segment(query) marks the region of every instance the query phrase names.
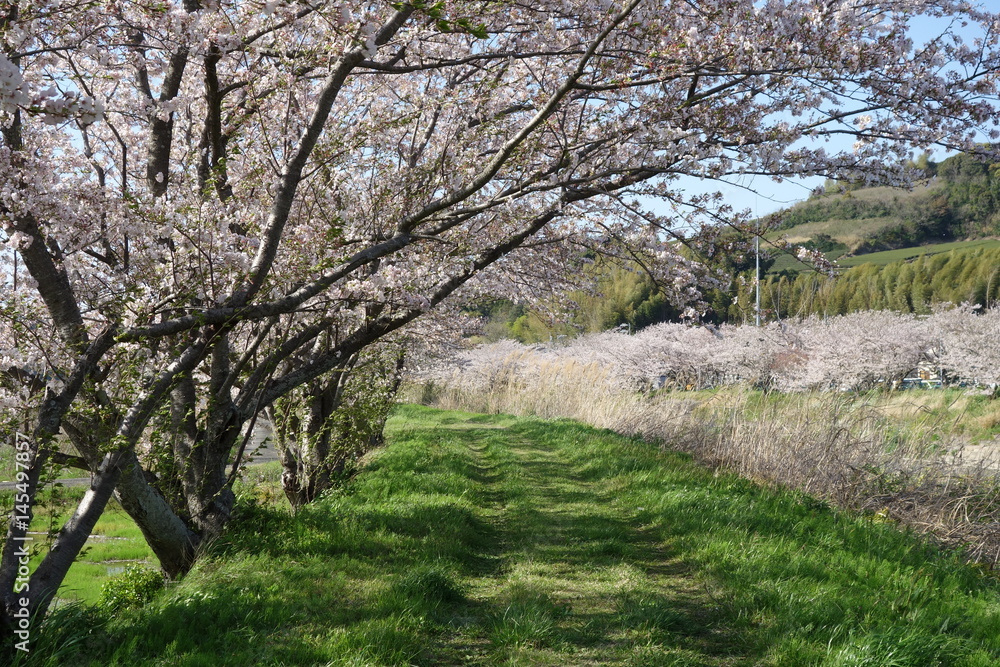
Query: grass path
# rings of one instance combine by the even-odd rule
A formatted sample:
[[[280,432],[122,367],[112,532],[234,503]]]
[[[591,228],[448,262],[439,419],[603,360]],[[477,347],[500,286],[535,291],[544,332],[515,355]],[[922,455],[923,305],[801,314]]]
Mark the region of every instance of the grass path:
[[[731,658],[712,659],[713,655],[732,656],[733,644],[715,628],[714,603],[694,581],[690,572],[657,538],[654,530],[643,527],[633,507],[620,503],[599,479],[585,479],[556,447],[505,431],[484,431],[467,424],[458,426],[470,437],[490,444],[470,448],[482,462],[491,495],[500,502],[490,517],[502,546],[497,573],[469,581],[469,598],[493,610],[493,623],[485,629],[473,626],[451,640],[451,649],[438,655],[458,664],[601,665],[630,664],[664,664],[686,657],[701,656],[698,664],[731,664]]]
[[[981,667],[1000,664],[1000,595],[996,581],[884,523],[840,514],[801,494],[771,490],[696,466],[686,457],[634,440],[572,423],[453,413],[403,406],[390,422],[387,445],[344,487],[294,514],[277,500],[273,482],[242,488],[238,520],[189,576],[139,611],[61,607],[37,640],[28,665],[201,666],[594,665],[701,667]]]

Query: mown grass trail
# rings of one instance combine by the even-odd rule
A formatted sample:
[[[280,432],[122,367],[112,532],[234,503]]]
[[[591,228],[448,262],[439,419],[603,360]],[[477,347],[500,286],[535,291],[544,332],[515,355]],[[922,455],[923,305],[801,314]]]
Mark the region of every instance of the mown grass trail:
[[[478,602],[487,612],[479,622],[471,623],[449,638],[438,658],[456,664],[533,664],[556,665],[664,664],[698,656],[698,664],[730,664],[740,653],[718,622],[714,602],[650,527],[642,525],[636,507],[622,501],[600,478],[571,462],[556,443],[545,441],[543,429],[532,432],[523,422],[502,430],[480,430],[467,422],[451,425],[482,445],[470,447],[485,463],[495,503],[489,519],[500,544],[494,569],[468,581],[468,598]],[[573,436],[581,434],[576,426],[553,427],[550,432]]]
[[[269,498],[243,496],[239,528],[218,544],[189,577],[139,612],[122,612],[109,619],[104,612],[70,607],[58,612],[31,659],[38,665],[61,646],[51,665],[524,665],[827,666],[973,667],[1000,664],[1000,597],[995,581],[887,525],[836,513],[800,494],[769,491],[742,480],[714,474],[651,445],[572,423],[471,415],[404,406],[390,423],[390,442],[352,482],[295,515]]]

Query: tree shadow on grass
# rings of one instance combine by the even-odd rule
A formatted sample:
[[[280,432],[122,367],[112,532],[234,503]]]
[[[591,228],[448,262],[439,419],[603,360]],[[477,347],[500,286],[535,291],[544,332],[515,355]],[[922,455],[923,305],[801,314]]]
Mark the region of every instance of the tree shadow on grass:
[[[515,662],[557,664],[558,656],[573,656],[587,664],[750,664],[757,656],[726,624],[725,615],[693,580],[691,571],[650,531],[634,520],[634,512],[587,479],[582,479],[575,467],[553,454],[553,449],[524,440],[516,444],[527,498],[516,505],[508,518],[508,542],[522,551],[499,576],[494,615],[501,627],[512,623],[518,629],[518,615],[511,620],[510,587],[518,595],[540,600],[563,613],[547,615],[550,623],[538,637],[519,638],[518,633],[488,632],[496,652]]]
[[[429,652],[433,637],[488,615],[465,596],[463,580],[497,571],[500,544],[495,526],[483,517],[478,504],[497,501],[496,471],[464,441],[476,437],[452,435],[420,450],[389,453],[353,485],[295,513],[251,502],[239,506],[239,515],[224,538],[215,543],[188,578],[138,615],[122,614],[110,624],[102,641],[95,640],[92,664],[266,665],[353,664],[434,664]]]
[[[744,598],[713,599],[694,576],[678,543],[706,532],[733,530],[763,538],[795,539],[806,549],[810,531],[795,523],[830,510],[803,506],[799,515],[787,509],[798,502],[742,482],[692,478],[671,503],[664,500],[682,482],[668,483],[646,453],[624,447],[606,460],[596,451],[573,458],[575,443],[594,436],[594,430],[560,423],[561,450],[545,439],[551,431],[535,425],[514,429],[462,427],[459,422],[415,432],[383,453],[351,484],[297,513],[247,503],[227,536],[216,544],[190,578],[138,615],[122,615],[92,639],[93,664],[262,665],[356,664],[417,665],[572,664],[757,665],[767,649],[764,638],[743,616],[765,607],[769,574],[760,567]],[[870,540],[844,532],[846,548],[872,553]],[[633,506],[641,496],[661,504],[654,509]],[[825,569],[797,573],[823,583]]]

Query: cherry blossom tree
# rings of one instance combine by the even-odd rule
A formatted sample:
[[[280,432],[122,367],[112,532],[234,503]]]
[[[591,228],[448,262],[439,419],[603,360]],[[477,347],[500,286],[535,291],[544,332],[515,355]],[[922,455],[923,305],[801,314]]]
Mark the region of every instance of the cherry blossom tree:
[[[403,344],[384,341],[355,354],[336,370],[286,394],[269,407],[268,415],[275,426],[276,443],[283,467],[282,483],[285,493],[294,508],[314,500],[331,487],[336,477],[355,464],[358,458],[381,443],[383,429],[401,382],[405,353]]]
[[[700,268],[668,243],[705,221],[745,221],[710,196],[685,196],[679,177],[824,175],[901,182],[912,146],[944,145],[971,151],[994,120],[997,18],[957,1],[750,0],[502,3],[458,0],[430,3],[192,0],[12,1],[0,5],[0,212],[7,243],[2,312],[3,400],[20,466],[17,495],[0,564],[4,633],[18,639],[21,613],[42,614],[113,493],[138,524],[167,572],[176,577],[190,567],[199,545],[222,530],[233,508],[231,463],[257,414],[312,386],[318,396],[368,348],[464,290],[549,280],[572,258],[589,252],[637,261],[678,301],[695,301]],[[39,566],[25,578],[19,568],[40,477],[56,462],[78,464],[91,471],[93,484]],[[906,26],[922,13],[954,18],[951,29],[925,44],[912,43]],[[981,27],[982,39],[965,42],[957,32],[962,21]],[[57,452],[57,437],[70,441],[74,455]]]
[[[718,327],[673,323],[650,326],[629,337],[619,330],[582,336],[562,344],[527,346],[508,340],[464,350],[442,357],[413,373],[417,381],[430,381],[472,394],[491,394],[512,386],[527,390],[538,383],[545,367],[572,361],[578,370],[590,364],[600,368],[608,386],[619,392],[649,391],[661,388],[682,389],[737,385],[786,391],[863,391],[879,387],[890,388],[924,362],[934,363],[950,380],[993,389],[1000,381],[999,308],[985,310],[964,305],[943,308],[929,317],[886,311],[866,311],[824,319],[813,317],[760,326],[746,325]],[[566,377],[567,385],[580,379]]]
[[[710,352],[714,367],[718,369],[720,379],[727,384],[740,383],[764,389],[777,387],[781,379],[786,375],[789,367],[798,363],[801,344],[795,335],[796,327],[781,323],[769,323],[760,327],[727,325],[720,328],[717,346]]]
[[[935,349],[937,362],[951,379],[971,384],[992,388],[995,393],[1000,384],[1000,309],[995,307],[983,311],[978,307],[963,306],[956,308],[940,310],[929,318],[928,325],[936,339]]]
[[[901,380],[921,362],[932,358],[936,338],[934,329],[926,320],[910,314],[900,314],[887,311],[866,311],[825,319],[810,317],[794,327],[800,351],[800,363],[787,366],[777,386],[787,389],[816,389],[865,390],[880,386],[891,386],[893,382]]]

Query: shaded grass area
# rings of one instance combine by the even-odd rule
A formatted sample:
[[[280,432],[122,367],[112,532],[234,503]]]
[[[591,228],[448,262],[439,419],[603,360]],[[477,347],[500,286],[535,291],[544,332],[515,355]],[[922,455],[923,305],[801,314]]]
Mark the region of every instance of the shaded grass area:
[[[186,579],[140,611],[104,618],[100,613],[71,607],[55,614],[32,659],[46,665],[45,646],[77,642],[73,660],[63,656],[48,664],[135,665],[825,665],[971,666],[1000,662],[1000,597],[995,581],[891,526],[838,513],[801,494],[764,489],[752,483],[695,466],[687,457],[638,441],[573,423],[463,414],[405,406],[390,421],[389,443],[351,483],[296,513],[246,494],[233,529]]]

